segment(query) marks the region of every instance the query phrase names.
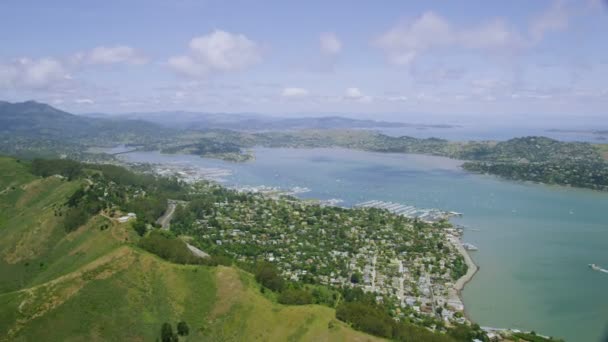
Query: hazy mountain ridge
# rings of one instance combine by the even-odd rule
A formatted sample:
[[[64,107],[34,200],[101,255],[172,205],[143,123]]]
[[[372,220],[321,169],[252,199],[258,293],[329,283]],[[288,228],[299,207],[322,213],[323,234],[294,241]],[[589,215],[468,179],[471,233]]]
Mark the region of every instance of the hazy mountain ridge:
[[[379,121],[367,119],[356,119],[333,115],[314,117],[302,117],[284,118],[258,114],[248,113],[229,114],[179,111],[168,111],[164,112],[144,112],[113,114],[93,113],[83,114],[84,116],[100,118],[136,119],[156,123],[167,127],[195,129],[226,129],[250,131],[283,130],[314,129],[383,128],[407,127],[426,128],[450,128],[454,126],[443,124],[418,124],[399,122]]]

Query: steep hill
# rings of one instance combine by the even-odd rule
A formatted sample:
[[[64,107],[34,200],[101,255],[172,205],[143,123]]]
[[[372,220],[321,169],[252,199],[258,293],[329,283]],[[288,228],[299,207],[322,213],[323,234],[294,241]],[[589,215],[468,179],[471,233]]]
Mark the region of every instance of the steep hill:
[[[251,274],[232,267],[216,267],[172,264],[140,249],[134,244],[139,238],[128,223],[121,223],[101,215],[95,215],[82,226],[67,234],[59,210],[87,179],[70,181],[56,176],[41,178],[29,173],[29,165],[10,158],[0,158],[0,286],[0,341],[152,341],[159,337],[162,324],[168,322],[174,325],[179,321],[186,321],[191,330],[189,337],[180,337],[180,341],[221,340],[247,341],[254,340],[365,341],[377,339],[353,330],[337,320],[333,309],[316,305],[294,306],[281,305],[261,294]]]
[[[46,104],[30,101],[19,103],[0,102],[0,153],[11,155],[36,156],[56,156],[60,154],[68,154],[73,155],[81,152],[90,146],[100,146],[113,145],[119,143],[144,144],[161,142],[175,134],[174,130],[164,128],[152,123],[136,120],[120,120],[104,118],[93,118],[75,115],[60,110]]]

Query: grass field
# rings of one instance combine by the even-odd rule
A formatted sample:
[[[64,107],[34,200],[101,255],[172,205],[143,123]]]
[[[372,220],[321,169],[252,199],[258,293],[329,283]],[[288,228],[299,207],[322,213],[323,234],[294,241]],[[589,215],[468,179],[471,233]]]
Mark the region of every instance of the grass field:
[[[600,151],[600,152],[602,156],[605,160],[608,160],[608,144],[600,144],[596,145]]]
[[[377,338],[354,331],[335,319],[335,310],[318,305],[294,306],[280,305],[269,296],[262,295],[251,274],[232,267],[186,266],[169,263],[134,246],[137,236],[127,224],[117,224],[98,214],[86,224],[68,235],[54,212],[81,184],[52,177],[42,179],[29,174],[26,166],[8,158],[0,159],[0,341],[154,341],[160,334],[161,325],[165,322],[187,321],[191,334],[179,341],[371,341]],[[99,229],[104,225],[109,225],[108,229]]]

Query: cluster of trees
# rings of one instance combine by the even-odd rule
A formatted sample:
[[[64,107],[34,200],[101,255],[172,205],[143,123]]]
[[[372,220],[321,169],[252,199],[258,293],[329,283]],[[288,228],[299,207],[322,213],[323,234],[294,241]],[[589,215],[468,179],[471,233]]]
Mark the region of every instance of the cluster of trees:
[[[182,264],[201,264],[203,259],[193,255],[187,247],[185,242],[176,237],[171,231],[153,230],[146,236],[139,240],[138,246],[171,262]]]
[[[86,223],[90,217],[96,214],[101,210],[117,207],[124,211],[136,213],[139,221],[135,227],[140,235],[143,235],[146,224],[154,225],[156,219],[162,215],[166,209],[168,198],[182,199],[187,195],[183,184],[174,178],[163,178],[150,175],[137,174],[119,166],[103,164],[86,164],[67,159],[35,159],[30,164],[30,169],[33,174],[45,177],[60,175],[70,180],[86,177],[90,178],[93,182],[77,190],[66,202],[67,211],[63,214],[65,230],[69,232]]]
[[[287,305],[304,305],[313,303],[313,296],[311,292],[304,288],[289,287],[289,288],[283,290],[277,299],[279,303]]]
[[[185,242],[180,239],[171,231],[165,231],[158,229],[154,229],[148,234],[140,239],[138,243],[139,247],[164,259],[171,262],[181,264],[194,264],[210,266],[216,266],[220,265],[227,266],[232,266],[233,260],[229,256],[223,255],[212,255],[206,258],[201,258],[193,254],[187,247]],[[141,225],[136,221],[132,224],[137,231]]]
[[[361,288],[345,287],[341,289],[342,300],[336,309],[336,318],[351,325],[355,329],[374,335],[399,341],[434,341],[439,342],[460,341],[467,342],[477,339],[487,342],[488,338],[478,325],[468,325],[464,324],[455,326],[448,329],[446,334],[434,333],[423,327],[414,324],[406,320],[396,320],[391,316],[389,307],[385,305],[383,301],[378,302],[375,297],[377,294],[364,292]],[[438,327],[443,327],[443,323],[439,321],[433,323]]]
[[[334,306],[339,297],[339,292],[324,286],[314,285],[306,285],[301,282],[288,282],[283,279],[275,266],[267,262],[261,262],[256,265],[254,272],[255,278],[262,287],[262,291],[268,289],[278,293],[277,301],[282,304],[289,305],[296,305],[317,304],[326,305],[332,307]]]
[[[357,300],[350,302],[346,301],[340,304],[336,310],[336,318],[349,324],[356,329],[377,336],[392,339],[399,341],[430,341],[443,342],[456,341],[451,336],[442,334],[434,333],[422,327],[416,326],[407,322],[400,322],[393,319],[382,306],[366,301]]]
[[[83,165],[79,162],[67,159],[35,159],[31,162],[30,169],[31,173],[38,176],[47,177],[55,175],[60,175],[67,178],[68,180],[72,180],[82,175]]]
[[[189,327],[185,321],[180,321],[176,327],[176,333],[173,332],[173,328],[171,324],[167,322],[162,324],[161,328],[160,341],[163,342],[179,342],[179,336],[189,336]]]
[[[459,254],[455,259],[453,263],[452,268],[453,271],[451,275],[452,279],[456,280],[460,278],[465,275],[468,270],[468,266],[465,261],[463,257]]]
[[[68,232],[74,231],[79,227],[85,224],[90,218],[106,206],[98,197],[91,195],[82,187],[69,197],[66,203],[67,210],[64,216],[63,222],[65,230]]]
[[[280,292],[284,289],[285,285],[285,280],[281,276],[277,268],[273,264],[266,262],[260,262],[257,266],[255,272],[255,280],[263,286],[271,290],[276,292]]]

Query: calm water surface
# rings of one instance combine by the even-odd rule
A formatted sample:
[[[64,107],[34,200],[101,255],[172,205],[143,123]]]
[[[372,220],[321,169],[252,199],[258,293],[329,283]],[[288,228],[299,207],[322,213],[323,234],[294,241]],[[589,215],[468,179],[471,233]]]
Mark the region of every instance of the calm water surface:
[[[573,341],[600,341],[608,327],[608,274],[592,271],[587,265],[594,262],[608,269],[608,194],[591,191],[505,181],[489,176],[469,174],[459,168],[460,162],[444,158],[414,155],[369,153],[339,149],[256,149],[256,161],[238,164],[186,155],[163,155],[157,152],[130,153],[122,156],[126,160],[138,162],[169,163],[179,162],[202,167],[218,167],[232,170],[233,174],[227,178],[227,183],[237,185],[267,185],[285,187],[310,187],[311,192],[301,194],[302,198],[343,199],[346,206],[370,199],[393,201],[425,208],[438,208],[463,212],[464,217],[455,221],[471,228],[465,232],[464,239],[480,248],[471,254],[481,269],[462,292],[467,314],[482,326],[509,327],[531,330]]]

